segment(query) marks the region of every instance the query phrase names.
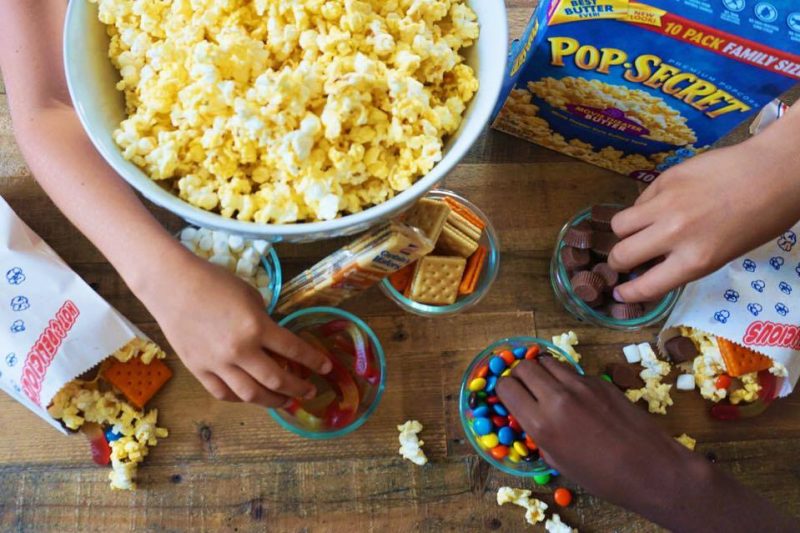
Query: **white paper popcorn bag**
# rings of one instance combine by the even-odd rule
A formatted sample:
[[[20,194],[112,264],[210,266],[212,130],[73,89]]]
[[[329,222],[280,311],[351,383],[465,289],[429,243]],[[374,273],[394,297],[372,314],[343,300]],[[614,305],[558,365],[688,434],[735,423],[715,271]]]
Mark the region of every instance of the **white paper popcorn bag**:
[[[137,466],[161,437],[167,436],[167,431],[156,426],[157,410],[144,410],[144,404],[171,376],[169,369],[155,358],[164,358],[164,352],[92,290],[66,263],[15,214],[4,200],[0,199],[0,330],[0,388],[63,433],[79,429],[90,437],[93,459],[99,464],[111,464],[110,480],[112,488],[133,489]],[[86,382],[77,378],[102,363],[97,378]]]
[[[659,347],[664,353],[664,343],[671,338],[681,334],[681,328],[692,328],[732,342],[766,356],[776,363],[772,371],[778,375],[782,374],[780,365],[786,368],[788,376],[781,376],[778,395],[785,396],[792,391],[800,376],[800,279],[800,247],[797,242],[800,227],[799,223],[779,237],[732,262],[711,275],[687,285],[659,336]]]

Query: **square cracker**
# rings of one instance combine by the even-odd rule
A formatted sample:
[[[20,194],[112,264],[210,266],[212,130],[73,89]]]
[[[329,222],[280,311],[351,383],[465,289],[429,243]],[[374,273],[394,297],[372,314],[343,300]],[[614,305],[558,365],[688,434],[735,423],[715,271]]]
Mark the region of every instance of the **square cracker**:
[[[451,211],[447,219],[447,224],[451,225],[475,241],[479,241],[483,230],[455,211]]]
[[[434,244],[438,240],[443,227],[451,211],[450,207],[441,201],[424,198],[416,203],[409,211],[404,218],[404,222],[409,225],[420,229]]]
[[[739,345],[720,337],[717,337],[720,352],[725,363],[728,375],[734,377],[738,377],[750,373],[769,369],[772,365],[771,359],[757,352]]]
[[[409,293],[410,298],[419,303],[435,305],[448,305],[455,302],[466,264],[466,258],[460,257],[426,256],[417,261]]]
[[[438,241],[436,249],[446,255],[454,255],[467,258],[473,254],[479,246],[478,242],[447,222],[444,226]]]

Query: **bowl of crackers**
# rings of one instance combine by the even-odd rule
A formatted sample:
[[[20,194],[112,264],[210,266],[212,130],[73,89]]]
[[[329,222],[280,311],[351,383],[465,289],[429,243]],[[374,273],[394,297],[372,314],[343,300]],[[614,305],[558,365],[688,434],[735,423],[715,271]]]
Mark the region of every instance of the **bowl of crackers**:
[[[617,301],[614,296],[614,287],[644,274],[652,265],[646,264],[630,272],[615,272],[607,262],[610,252],[619,239],[611,230],[611,220],[616,213],[623,210],[624,206],[613,204],[598,204],[581,211],[565,224],[558,235],[550,266],[550,277],[555,296],[568,312],[580,320],[595,325],[620,330],[637,330],[655,324],[666,318],[677,301],[682,289],[673,290],[659,300],[641,303],[629,303]]]
[[[423,316],[438,316],[449,315],[463,311],[475,305],[488,293],[498,274],[500,259],[498,237],[489,219],[479,208],[457,193],[442,189],[437,189],[430,192],[412,207],[402,218],[403,222],[422,231],[435,245],[434,251],[383,280],[380,286],[384,293],[406,311]]]

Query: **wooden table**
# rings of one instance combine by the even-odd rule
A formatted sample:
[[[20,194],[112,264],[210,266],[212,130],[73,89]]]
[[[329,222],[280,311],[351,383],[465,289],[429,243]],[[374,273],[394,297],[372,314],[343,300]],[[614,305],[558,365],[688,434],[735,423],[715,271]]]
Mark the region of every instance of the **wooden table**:
[[[457,412],[457,392],[463,372],[475,354],[491,342],[506,335],[534,335],[545,338],[571,329],[577,332],[587,372],[597,373],[607,362],[620,359],[623,344],[654,339],[655,328],[635,333],[621,333],[590,327],[571,318],[555,301],[548,281],[548,266],[557,229],[576,211],[598,201],[631,202],[637,193],[635,182],[497,132],[487,131],[444,184],[462,193],[486,211],[498,229],[502,245],[501,272],[490,294],[479,306],[457,317],[437,320],[408,316],[374,289],[344,305],[368,321],[386,348],[389,369],[386,395],[372,418],[353,435],[331,442],[308,442],[280,429],[260,408],[215,402],[173,354],[168,360],[176,375],[154,402],[171,434],[155,448],[140,471],[138,492],[112,492],[108,487],[107,470],[93,466],[82,437],[65,438],[6,395],[0,394],[0,525],[1,531],[119,531],[123,530],[294,531],[439,531],[527,530],[520,507],[495,505],[496,488],[507,485],[530,488],[549,504],[552,490],[504,475],[478,460],[465,440]],[[717,423],[708,417],[708,405],[695,393],[677,393],[675,406],[657,422],[673,435],[685,432],[699,439],[698,452],[715,459],[719,465],[790,512],[800,516],[800,395],[781,400],[759,418],[736,423]],[[133,296],[102,256],[64,219],[32,179],[14,143],[4,91],[0,83],[0,192],[18,214],[109,302],[165,347],[167,343],[149,313]],[[640,517],[588,495],[568,480],[557,481],[576,491],[575,504],[561,513],[566,522],[585,531],[648,531],[658,529]],[[396,425],[412,417],[421,421],[429,464],[421,469],[399,458]],[[286,273],[292,275],[339,246],[339,241],[278,248]],[[530,0],[509,2],[512,35],[519,35],[530,10]],[[153,207],[154,213],[173,231],[181,226],[177,219]],[[603,460],[603,450],[596,450],[598,461]]]

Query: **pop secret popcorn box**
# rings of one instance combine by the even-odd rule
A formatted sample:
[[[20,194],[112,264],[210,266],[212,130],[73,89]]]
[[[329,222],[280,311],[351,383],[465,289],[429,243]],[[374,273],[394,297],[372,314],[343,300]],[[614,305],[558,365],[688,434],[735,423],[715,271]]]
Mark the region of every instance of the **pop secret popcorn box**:
[[[80,429],[86,432],[92,422],[102,442],[92,442],[94,461],[113,466],[110,475],[112,488],[132,489],[137,465],[147,453],[147,447],[155,445],[158,437],[166,437],[166,430],[156,427],[157,410],[144,411],[144,396],[130,379],[147,366],[147,379],[162,384],[172,374],[159,360],[165,353],[102,299],[41,239],[15,214],[4,200],[0,199],[0,349],[0,388],[63,433]],[[78,378],[93,368],[100,368],[98,375],[85,381]],[[116,378],[123,374],[128,377],[126,382]],[[98,459],[98,445],[105,454]]]
[[[654,0],[639,2],[624,0],[541,0],[522,38],[512,47],[504,93],[508,98],[495,110],[494,128],[649,183],[669,167],[708,148],[717,140],[800,80],[800,3],[790,0],[759,2],[752,0]]]

